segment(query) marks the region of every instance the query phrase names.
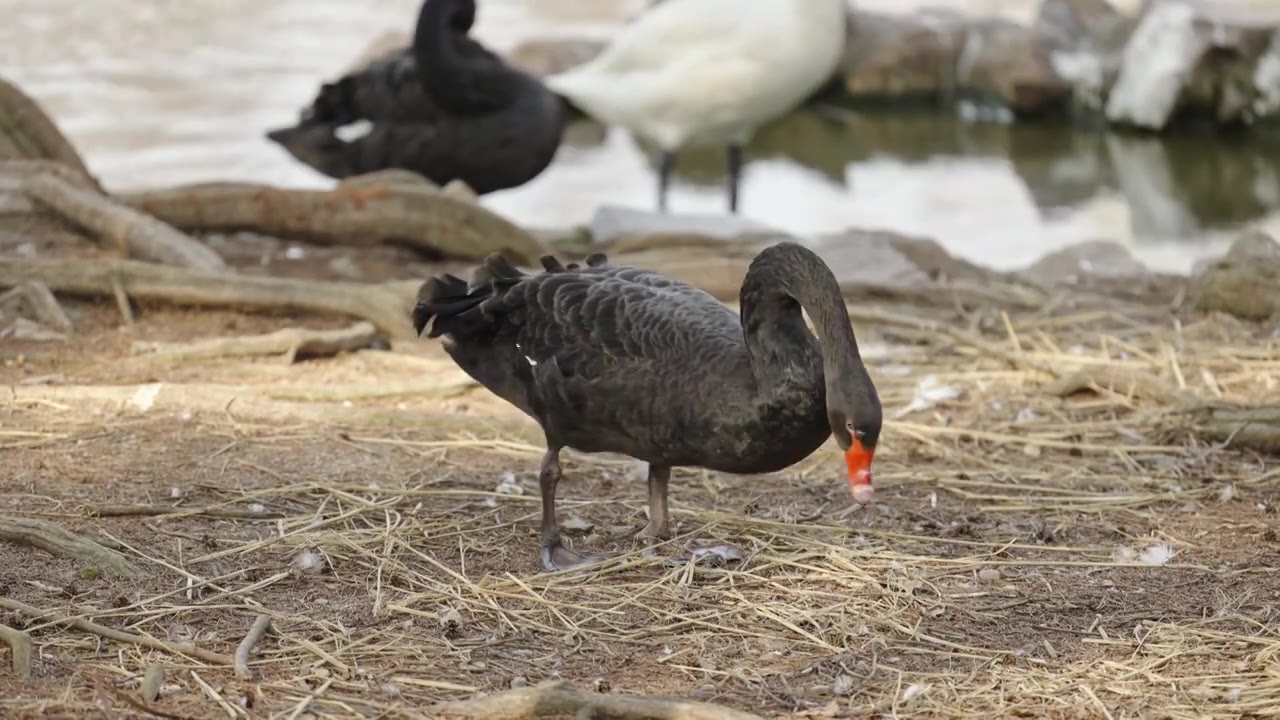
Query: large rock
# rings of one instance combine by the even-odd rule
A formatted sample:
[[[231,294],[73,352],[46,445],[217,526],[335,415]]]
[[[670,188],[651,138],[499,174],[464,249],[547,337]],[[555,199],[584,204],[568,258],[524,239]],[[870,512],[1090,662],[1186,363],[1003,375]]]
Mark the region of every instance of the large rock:
[[[1018,113],[1035,113],[1046,109],[1069,94],[1072,88],[1055,72],[1046,45],[1032,29],[1003,20],[970,18],[950,12],[924,11],[910,15],[895,15],[867,12],[852,13],[850,39],[842,64],[844,90],[854,100],[880,101],[925,100],[972,95],[998,102]]]
[[[1150,3],[1127,43],[1116,82],[1108,94],[1105,111],[1109,122],[1161,131],[1180,115],[1226,125],[1248,123],[1275,115],[1280,104],[1280,32],[1274,22],[1222,11],[1210,5],[1172,0]]]
[[[1050,59],[1057,74],[1072,85],[1076,108],[1093,113],[1103,110],[1107,89],[1114,83],[1119,70],[1124,44],[1137,21],[1119,12],[1108,0],[1043,0],[1032,28],[1049,48]]]
[[[1255,231],[1246,233],[1237,239],[1223,258],[1210,264],[1195,276],[1192,289],[1197,307],[1202,310],[1227,313],[1243,319],[1260,321],[1269,319],[1280,313],[1280,244],[1265,233]]]
[[[1150,277],[1152,272],[1143,264],[1134,258],[1125,246],[1110,241],[1089,241],[1068,246],[1044,256],[1018,274],[1037,285],[1048,288],[1064,286],[1078,286],[1090,280],[1135,280]]]

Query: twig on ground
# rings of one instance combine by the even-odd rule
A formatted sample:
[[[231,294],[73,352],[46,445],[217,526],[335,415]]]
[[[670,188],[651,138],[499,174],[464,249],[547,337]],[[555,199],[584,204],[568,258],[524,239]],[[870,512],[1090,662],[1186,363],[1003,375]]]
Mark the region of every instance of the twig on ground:
[[[82,618],[70,616],[59,612],[43,610],[14,599],[0,597],[0,607],[52,624],[66,624],[74,628],[106,639],[200,660],[214,665],[229,666],[234,662],[231,657],[196,647],[188,643],[176,644],[162,641],[152,637],[130,633],[102,626]]]
[[[50,261],[2,258],[0,262],[0,286],[13,286],[33,279],[45,282],[53,291],[109,296],[118,281],[132,297],[191,305],[281,310],[287,309],[332,313],[366,319],[394,339],[416,338],[410,318],[410,311],[420,283],[412,281],[377,284],[348,283],[237,275],[230,273],[209,272],[127,260],[108,262],[85,260]]]
[[[59,556],[71,557],[123,576],[132,577],[140,574],[140,570],[119,553],[88,539],[78,536],[55,524],[42,520],[7,517],[0,517],[0,539],[33,546]]]
[[[269,616],[263,614],[257,616],[249,632],[238,646],[233,657],[234,665],[234,672],[237,678],[248,681],[252,676],[252,672],[249,667],[249,657],[254,647],[270,628],[271,620]]]
[[[762,720],[757,715],[701,702],[649,696],[612,695],[583,692],[564,682],[552,681],[530,687],[514,689],[477,699],[441,703],[429,709],[433,717],[475,718],[482,720],[519,720],[548,716],[605,717],[617,720]]]
[[[84,509],[90,517],[146,517],[169,516],[201,516],[224,519],[258,519],[269,520],[285,517],[281,513],[223,508],[204,508],[198,507],[190,508],[150,505],[106,505],[102,506],[90,505]]]
[[[32,639],[28,633],[0,624],[0,640],[6,643],[11,649],[13,671],[19,680],[25,681],[31,676]]]
[[[207,339],[184,343],[135,342],[132,349],[134,354],[177,359],[198,359],[263,355],[283,355],[290,363],[300,356],[330,355],[362,349],[370,346],[378,335],[377,327],[367,321],[361,321],[349,327],[329,330],[302,328],[284,328],[268,334]]]

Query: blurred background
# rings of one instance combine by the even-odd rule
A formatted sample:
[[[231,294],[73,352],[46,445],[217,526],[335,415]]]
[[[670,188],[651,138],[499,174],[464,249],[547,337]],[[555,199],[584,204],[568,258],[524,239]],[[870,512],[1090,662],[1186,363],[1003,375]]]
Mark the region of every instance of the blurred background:
[[[763,130],[751,147],[743,187],[743,216],[802,236],[860,226],[929,236],[963,257],[1002,269],[1023,266],[1054,249],[1085,240],[1115,240],[1156,269],[1187,273],[1198,258],[1219,254],[1242,227],[1259,226],[1280,233],[1280,152],[1257,132],[1237,136],[1200,132],[1153,135],[1067,127],[1064,123],[1013,123],[1001,115],[963,104],[927,112],[863,112],[810,106]],[[0,0],[0,70],[44,105],[108,188],[123,191],[191,182],[240,180],[319,189],[333,184],[266,139],[265,130],[292,122],[322,82],[339,77],[388,32],[406,42],[421,0],[40,0]],[[624,131],[573,134],[548,170],[524,186],[484,196],[482,203],[521,225],[556,229],[587,222],[602,204],[652,209],[654,186],[652,160]],[[501,54],[532,38],[606,38],[647,5],[646,0],[483,0],[473,36]],[[669,202],[674,213],[723,213],[722,158],[711,152],[682,155]],[[911,14],[925,6],[1032,23],[1040,0],[860,0],[858,11]],[[1243,0],[1229,4],[1244,12],[1275,15],[1280,3]],[[1113,2],[1123,12],[1138,13],[1140,0]]]

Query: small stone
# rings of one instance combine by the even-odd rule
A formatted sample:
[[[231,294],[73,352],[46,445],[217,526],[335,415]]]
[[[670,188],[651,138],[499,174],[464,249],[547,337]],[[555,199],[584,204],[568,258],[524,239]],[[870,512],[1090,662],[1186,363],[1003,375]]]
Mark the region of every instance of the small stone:
[[[441,625],[450,628],[455,628],[461,626],[462,622],[462,618],[460,614],[456,609],[451,608],[442,614],[439,621]]]
[[[993,583],[998,581],[1002,578],[1002,574],[1000,570],[995,568],[984,568],[978,571],[979,580],[985,583]]]
[[[518,483],[513,472],[507,471],[500,476],[499,482],[495,489],[495,493],[507,495],[524,495],[524,488]]]
[[[593,523],[578,516],[574,515],[567,518],[561,525],[562,530],[568,533],[585,535],[594,529]]]
[[[1042,449],[1040,445],[1033,443],[1026,443],[1023,448],[1023,454],[1028,457],[1033,458],[1039,458],[1042,454]]]
[[[522,676],[514,676],[510,681],[510,687],[514,689],[517,688],[522,688],[528,686],[528,681],[526,677]]]

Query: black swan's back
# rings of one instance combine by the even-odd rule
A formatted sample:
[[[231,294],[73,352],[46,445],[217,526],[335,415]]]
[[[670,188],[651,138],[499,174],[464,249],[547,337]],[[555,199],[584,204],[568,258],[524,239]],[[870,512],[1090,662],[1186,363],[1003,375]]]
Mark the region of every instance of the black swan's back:
[[[801,457],[826,438],[821,398],[801,397],[794,411],[804,416],[794,443],[780,437],[782,450],[759,446],[768,431],[760,426],[778,420],[758,414],[756,380],[738,316],[708,293],[667,277],[641,269],[609,266],[603,255],[595,255],[586,267],[562,266],[552,258],[543,258],[544,274],[526,275],[498,256],[491,256],[478,268],[471,284],[448,274],[433,278],[422,285],[412,321],[420,334],[445,338],[445,347],[458,366],[482,384],[541,423],[549,441],[589,452],[618,452],[663,465],[696,465],[732,471],[764,471],[790,465],[798,445],[810,444]]]
[[[541,173],[551,162],[559,146],[566,113],[563,101],[534,77],[513,68],[467,35],[475,16],[474,0],[426,0],[419,14],[412,46],[387,53],[367,66],[323,86],[296,126],[270,131],[267,137],[315,170],[337,179],[392,168],[414,171],[441,185],[460,178],[479,194],[519,186]],[[359,137],[347,136],[347,128],[358,123],[368,123]]]

